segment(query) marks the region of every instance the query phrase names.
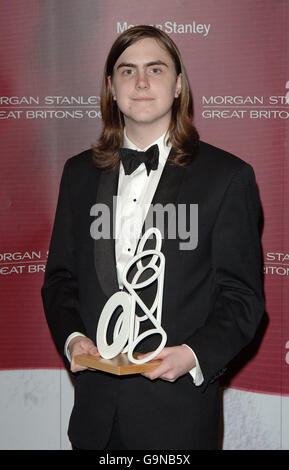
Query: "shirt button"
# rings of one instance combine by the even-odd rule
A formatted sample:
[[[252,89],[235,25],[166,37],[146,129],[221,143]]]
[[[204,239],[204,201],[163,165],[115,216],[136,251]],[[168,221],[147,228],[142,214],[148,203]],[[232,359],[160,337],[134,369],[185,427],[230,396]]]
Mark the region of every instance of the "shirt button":
[[[133,202],[136,202],[136,199],[134,197]]]
[[[130,247],[129,249],[128,247],[128,251],[131,251]]]

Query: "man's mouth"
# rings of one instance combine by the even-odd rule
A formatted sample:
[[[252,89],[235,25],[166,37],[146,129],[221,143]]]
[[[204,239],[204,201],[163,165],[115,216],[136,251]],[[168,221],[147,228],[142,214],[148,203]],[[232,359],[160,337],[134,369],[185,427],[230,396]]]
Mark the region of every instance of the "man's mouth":
[[[141,97],[139,98],[133,98],[133,101],[151,101],[154,99],[152,98],[145,97]]]

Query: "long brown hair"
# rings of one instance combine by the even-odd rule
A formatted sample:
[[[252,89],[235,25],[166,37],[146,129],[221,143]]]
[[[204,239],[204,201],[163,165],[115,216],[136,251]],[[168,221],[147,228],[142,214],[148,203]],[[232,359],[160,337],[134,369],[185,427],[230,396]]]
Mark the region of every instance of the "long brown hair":
[[[186,72],[182,60],[180,52],[175,44],[168,35],[159,29],[146,25],[140,25],[130,28],[118,36],[111,48],[107,58],[104,70],[101,94],[101,109],[103,124],[103,128],[100,136],[97,145],[93,147],[93,156],[94,164],[100,168],[109,168],[114,169],[119,166],[119,159],[118,150],[123,144],[123,138],[124,118],[116,102],[113,98],[112,92],[108,82],[108,77],[113,75],[113,69],[116,62],[125,49],[141,39],[148,38],[154,38],[165,48],[174,62],[177,75],[182,74],[182,83],[181,92],[177,98],[173,101],[171,121],[168,130],[168,139],[172,145],[174,151],[170,155],[170,163],[176,165],[187,166],[192,160],[197,150],[199,139],[199,135],[192,121],[193,117],[193,108],[192,97]]]

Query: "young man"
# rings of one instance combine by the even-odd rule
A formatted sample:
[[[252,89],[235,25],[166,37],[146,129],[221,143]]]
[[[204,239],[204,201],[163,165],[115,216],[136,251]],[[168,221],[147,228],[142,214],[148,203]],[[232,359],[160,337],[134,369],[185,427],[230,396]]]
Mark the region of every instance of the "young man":
[[[42,294],[46,317],[58,350],[63,356],[68,369],[75,373],[75,402],[69,426],[69,436],[74,447],[80,449],[214,449],[218,447],[219,397],[219,379],[229,362],[253,337],[263,312],[261,273],[261,253],[258,229],[260,213],[260,204],[253,171],[249,164],[236,157],[201,141],[192,123],[192,109],[188,81],[179,51],[170,38],[160,30],[149,26],[137,26],[128,30],[118,37],[112,47],[105,66],[102,94],[103,131],[96,147],[68,160],[64,168]],[[90,371],[74,363],[74,356],[81,354],[99,355],[95,342],[98,319],[108,298],[123,287],[123,269],[133,256],[147,216],[147,208],[149,204],[174,207],[198,205],[198,243],[188,250],[178,232],[175,238],[169,237],[167,227],[163,230],[162,251],[166,260],[162,314],[162,326],[167,334],[167,344],[158,357],[163,361],[153,372],[119,377],[104,372]],[[114,196],[118,196],[114,221],[115,232],[107,238],[94,239],[91,235],[91,209],[96,203],[112,209]],[[156,334],[138,348],[141,353],[148,353],[158,346]],[[143,289],[144,303],[151,305],[155,294],[151,289]],[[136,237],[123,228],[128,223],[134,226]]]

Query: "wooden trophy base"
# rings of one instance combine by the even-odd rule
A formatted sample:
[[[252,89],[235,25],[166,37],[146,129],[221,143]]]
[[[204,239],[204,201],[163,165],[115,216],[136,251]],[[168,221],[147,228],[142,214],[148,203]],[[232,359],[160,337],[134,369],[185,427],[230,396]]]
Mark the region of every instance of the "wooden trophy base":
[[[161,360],[151,360],[146,363],[142,364],[134,364],[128,360],[127,354],[120,354],[115,357],[111,359],[105,359],[101,357],[95,357],[91,355],[83,355],[75,356],[74,360],[77,365],[85,366],[90,369],[104,371],[112,374],[119,375],[123,375],[136,374],[144,372],[148,372],[154,370],[161,362]],[[137,358],[140,353],[136,353],[133,355]]]

